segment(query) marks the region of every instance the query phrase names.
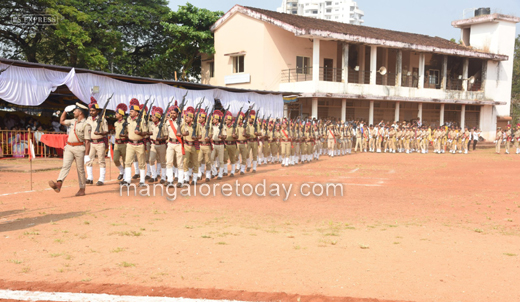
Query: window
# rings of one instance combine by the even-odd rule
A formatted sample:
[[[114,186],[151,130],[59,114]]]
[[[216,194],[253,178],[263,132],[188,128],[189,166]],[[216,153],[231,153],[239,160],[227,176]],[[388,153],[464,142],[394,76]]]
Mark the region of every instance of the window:
[[[214,61],[210,62],[209,63],[209,70],[210,78],[213,78],[214,76]]]
[[[310,57],[305,57],[297,56],[297,70],[296,72],[300,74],[310,74]]]
[[[326,2],[327,7],[328,6],[332,5],[332,2],[328,1],[330,2]]]
[[[317,10],[313,10],[312,12],[313,14],[317,14],[319,12]]]
[[[293,14],[297,14],[297,10],[293,10],[292,13]]]
[[[328,13],[331,13],[331,9],[326,9],[327,14]]]
[[[237,56],[233,57],[233,72],[236,73],[240,73],[244,72],[244,55],[240,56]]]

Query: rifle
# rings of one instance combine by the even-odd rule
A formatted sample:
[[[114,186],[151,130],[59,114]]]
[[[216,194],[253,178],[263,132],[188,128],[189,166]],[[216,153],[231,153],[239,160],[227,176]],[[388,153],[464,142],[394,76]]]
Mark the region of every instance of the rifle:
[[[203,97],[203,98],[196,107],[195,110],[195,115],[192,127],[192,139],[196,140],[196,132],[198,120],[199,114],[197,114],[197,111],[201,109],[200,108],[205,99],[205,97]]]
[[[242,111],[243,107],[243,105],[238,112],[237,117],[235,120],[233,127],[233,133],[235,133],[239,117]]]
[[[95,132],[99,133],[100,129],[100,126],[105,115],[107,106],[113,96],[114,93],[112,93],[112,94],[108,99],[105,104],[103,108],[102,114],[100,115],[98,115],[97,122],[97,124]]]
[[[160,140],[158,139],[162,138],[162,130],[166,116],[167,116],[167,111],[173,101],[174,97],[172,97],[172,98],[169,103],[168,103],[164,113],[162,117],[161,118],[158,128],[158,133],[155,140]]]
[[[0,74],[1,74],[8,69],[15,63],[13,61],[9,66],[5,68],[0,70]]]
[[[150,99],[150,97],[145,103],[142,110],[140,111],[138,116],[136,120],[137,125],[135,130],[139,132],[141,132],[140,129],[140,125],[142,121],[145,109]]]
[[[120,133],[120,138],[123,134],[124,137],[124,133],[127,127],[128,123],[128,122],[127,118],[124,118],[124,121],[122,125],[122,129]]]
[[[206,130],[206,134],[205,138],[208,138],[209,134],[209,127],[211,124],[212,116],[215,109],[215,107],[214,105],[212,111],[208,116],[206,121],[205,130]]]
[[[268,138],[268,132],[267,134],[268,128],[268,126],[269,120],[271,116],[271,114],[266,118],[268,119],[263,119],[263,121],[265,124],[264,130],[266,135],[265,134],[265,138]]]
[[[243,128],[246,129],[248,123],[248,119],[250,115],[251,110],[254,109],[254,105],[252,109],[250,106],[246,112],[245,117],[243,123]]]
[[[177,126],[179,129],[181,122],[182,118],[182,114],[185,106],[186,104],[186,97],[188,93],[188,90],[185,95],[184,95],[181,103],[179,107],[179,114],[176,121],[177,122]]]
[[[155,97],[154,100],[153,99],[151,106],[150,104],[150,109],[148,110],[147,115],[145,119],[146,123],[150,122],[149,121],[149,120],[151,113],[152,109],[151,109],[155,101]],[[145,108],[144,106],[143,108]]]
[[[224,119],[230,107],[230,105],[228,105],[228,107],[224,110],[223,115],[224,113],[223,118],[223,119],[220,124],[219,129],[219,137],[221,134],[224,123]]]

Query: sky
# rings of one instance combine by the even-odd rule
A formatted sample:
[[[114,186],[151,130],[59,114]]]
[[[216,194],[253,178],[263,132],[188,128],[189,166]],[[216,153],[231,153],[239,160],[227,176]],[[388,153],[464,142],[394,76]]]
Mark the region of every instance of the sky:
[[[423,0],[357,0],[358,8],[364,11],[364,25],[374,27],[441,37],[447,39],[454,38],[460,40],[460,29],[451,27],[451,21],[462,19],[464,9],[484,7],[490,7],[492,12],[520,16],[520,0],[431,0],[427,1]],[[204,8],[214,11],[218,10],[226,12],[236,4],[266,9],[276,11],[277,7],[281,6],[282,0],[192,0],[188,1],[170,0],[169,7],[176,12],[179,5],[183,5],[189,2],[197,7]],[[520,24],[517,24],[516,34],[520,35]]]

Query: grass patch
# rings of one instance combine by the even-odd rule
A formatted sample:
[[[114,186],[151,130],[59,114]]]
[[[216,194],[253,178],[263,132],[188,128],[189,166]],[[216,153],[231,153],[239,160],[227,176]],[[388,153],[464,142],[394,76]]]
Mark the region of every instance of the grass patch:
[[[361,249],[369,249],[370,247],[369,246],[364,244],[361,244],[359,245]]]
[[[125,267],[125,268],[128,267],[133,267],[137,266],[133,263],[131,263],[124,261],[120,263],[118,263],[118,266]]]
[[[212,238],[211,236],[207,235],[202,235],[201,238],[203,238],[207,239]]]
[[[125,248],[117,247],[117,248],[110,251],[112,253],[118,253],[122,252],[126,250]]]
[[[122,231],[120,232],[113,232],[108,234],[111,235],[126,236],[130,236],[137,237],[142,235],[142,233],[141,232],[131,231]]]
[[[517,254],[511,253],[504,253],[504,255],[513,257],[516,256],[517,256]]]
[[[227,245],[227,243],[225,242],[219,242],[216,244],[221,245]]]
[[[93,279],[89,278],[85,278],[87,279],[82,279],[81,282],[89,282]]]
[[[474,231],[478,233],[483,233],[483,230],[478,228],[474,229]]]
[[[54,242],[56,243],[60,243],[61,245],[64,241],[61,239],[55,239]]]
[[[22,262],[22,261],[14,259],[10,259],[9,261],[8,259],[8,262],[16,264],[21,264]]]
[[[60,256],[64,254],[61,253],[52,253],[49,255],[53,258],[59,257]]]
[[[28,231],[24,232],[24,235],[39,235],[39,232],[35,231],[31,232],[26,232]]]

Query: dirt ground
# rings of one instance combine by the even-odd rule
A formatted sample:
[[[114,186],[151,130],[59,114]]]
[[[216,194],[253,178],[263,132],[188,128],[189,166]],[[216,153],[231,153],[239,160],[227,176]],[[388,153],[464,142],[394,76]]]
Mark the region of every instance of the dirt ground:
[[[30,190],[28,162],[0,159],[0,289],[11,289],[103,293],[246,300],[339,301],[520,301],[518,278],[520,270],[520,155],[496,155],[491,148],[468,154],[364,154],[331,158],[323,156],[319,162],[287,168],[276,165],[261,166],[258,173],[212,182],[220,185],[215,197],[194,196],[182,197],[178,191],[176,200],[170,201],[165,197],[121,196],[116,181],[101,187],[89,186],[85,197],[72,197],[78,191],[76,169],[72,170],[60,194],[47,189],[47,181],[57,177],[62,162],[53,158],[33,162],[42,172],[33,173],[33,192],[23,192]],[[294,185],[286,201],[282,189],[280,197],[234,195],[225,198],[219,189],[225,184],[260,184],[265,180],[266,184]],[[301,196],[299,189],[305,182],[304,193],[315,184],[343,183],[343,196]],[[117,176],[116,168],[112,166],[112,179]]]

